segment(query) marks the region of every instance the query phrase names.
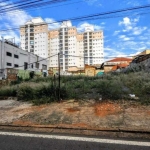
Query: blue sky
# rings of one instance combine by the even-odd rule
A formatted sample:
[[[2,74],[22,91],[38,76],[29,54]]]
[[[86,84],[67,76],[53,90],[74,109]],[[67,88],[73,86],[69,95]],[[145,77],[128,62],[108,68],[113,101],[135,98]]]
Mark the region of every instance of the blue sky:
[[[126,13],[121,13],[110,15],[105,16],[102,18],[92,20],[76,21],[72,22],[73,26],[77,26],[79,32],[83,31],[84,27],[90,25],[94,25],[95,30],[103,30],[104,34],[104,51],[105,57],[109,57],[128,56],[134,55],[146,49],[150,49],[150,9],[144,9],[140,10]],[[150,4],[150,0],[66,0],[66,2],[58,3],[54,5],[49,5],[45,7],[41,8],[36,8],[29,10],[23,10],[17,9],[17,12],[12,12],[1,14],[0,19],[0,31],[7,28],[18,27],[23,24],[28,20],[35,17],[42,17],[45,21],[50,23],[54,21],[65,19],[92,14],[111,11],[126,8],[149,4]],[[17,42],[19,42],[19,30],[12,30],[14,31],[0,32],[0,34],[6,38],[15,37]],[[60,23],[56,23],[54,24],[50,24],[49,27],[51,29],[59,27]],[[0,3],[1,7],[4,5],[7,3]],[[18,0],[12,0],[12,2],[16,2]],[[143,12],[148,14],[142,14]],[[140,15],[134,15],[138,13]]]

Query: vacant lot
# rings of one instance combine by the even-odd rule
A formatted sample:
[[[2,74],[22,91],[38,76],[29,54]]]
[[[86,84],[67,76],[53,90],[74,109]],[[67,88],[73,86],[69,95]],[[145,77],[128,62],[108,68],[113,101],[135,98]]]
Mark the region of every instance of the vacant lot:
[[[0,103],[0,124],[26,125],[34,125],[58,127],[84,128],[100,129],[103,128],[123,128],[127,129],[146,130],[150,130],[150,106],[142,106],[136,103],[130,102],[115,102],[115,103],[107,101],[98,103],[93,100],[83,101],[79,101],[77,102],[73,100],[65,101],[58,103],[52,103],[47,105],[33,106],[29,103],[26,103],[13,100],[2,100]]]

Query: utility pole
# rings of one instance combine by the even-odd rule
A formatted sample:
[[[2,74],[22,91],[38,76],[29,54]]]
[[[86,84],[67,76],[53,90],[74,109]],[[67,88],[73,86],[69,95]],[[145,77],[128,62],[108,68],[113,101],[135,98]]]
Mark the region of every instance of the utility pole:
[[[2,66],[2,53],[3,55],[2,48],[2,44],[3,40],[1,40],[1,45],[0,58],[0,69],[4,68]]]
[[[58,53],[58,103],[60,100],[60,53]]]

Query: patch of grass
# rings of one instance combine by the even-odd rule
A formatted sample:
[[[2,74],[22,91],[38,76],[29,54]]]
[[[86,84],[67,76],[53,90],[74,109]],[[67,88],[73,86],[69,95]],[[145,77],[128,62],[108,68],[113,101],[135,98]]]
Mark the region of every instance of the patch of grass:
[[[138,101],[142,103],[149,104],[150,102],[150,74],[145,72],[130,72],[125,74],[119,73],[113,74],[109,74],[99,77],[77,76],[61,76],[61,84],[60,95],[61,99],[89,99],[93,98],[98,100],[100,95],[104,99],[116,100],[121,99],[126,99],[126,100],[130,99],[128,95],[130,94],[134,94],[138,97],[139,97]],[[43,77],[39,78],[35,78],[27,82],[23,82],[17,85],[12,85],[5,87],[5,86],[0,89],[0,96],[17,96],[19,100],[32,101],[36,104],[51,103],[49,102],[57,101],[58,97],[58,80],[57,76],[55,82],[53,77]]]

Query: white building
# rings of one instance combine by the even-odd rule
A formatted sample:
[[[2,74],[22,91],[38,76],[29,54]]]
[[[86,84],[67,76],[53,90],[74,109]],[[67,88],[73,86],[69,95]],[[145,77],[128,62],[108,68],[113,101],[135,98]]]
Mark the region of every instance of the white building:
[[[0,77],[3,77],[5,69],[10,68],[12,68],[20,70],[38,71],[41,72],[43,70],[47,70],[47,66],[48,62],[47,60],[34,54],[23,50],[19,48],[14,44],[10,42],[5,40],[6,41],[1,40],[0,43],[1,52],[0,55]]]
[[[39,18],[34,18],[25,23],[25,25],[21,26],[20,29],[20,33],[21,47],[22,49],[32,53],[36,54],[41,57],[46,58],[48,57],[48,26],[44,21],[42,18],[38,17]]]
[[[71,67],[84,68],[84,64],[93,65],[99,65],[103,63],[103,31],[94,31],[94,27],[93,26],[89,26],[85,27],[85,31],[83,33],[79,33],[77,32],[77,28],[73,26],[72,25],[71,21],[65,21],[61,24],[60,28],[52,30],[48,30],[48,25],[40,18],[35,18],[30,21],[28,21],[23,27],[22,25],[20,29],[21,41],[21,46],[24,50],[28,50],[28,52],[32,52],[37,55],[43,57],[50,57],[49,59],[49,63],[48,65],[49,69],[58,69],[58,57],[57,55],[60,51],[60,64],[61,70],[66,71]]]
[[[65,71],[69,70],[67,69],[73,67],[84,68],[84,64],[93,65],[99,65],[103,63],[103,56],[104,58],[103,49],[103,32],[101,31],[94,31],[94,30],[93,26],[89,26],[85,28],[85,32],[81,33],[78,33],[76,27],[73,27],[70,21],[67,21],[63,22],[59,29],[57,29],[49,31],[48,42],[49,47],[48,48],[48,52],[49,56],[56,54],[60,51],[61,55],[60,62],[61,70]],[[50,69],[57,68],[58,66],[58,56],[54,56],[56,57],[51,58],[49,63],[49,67]]]

